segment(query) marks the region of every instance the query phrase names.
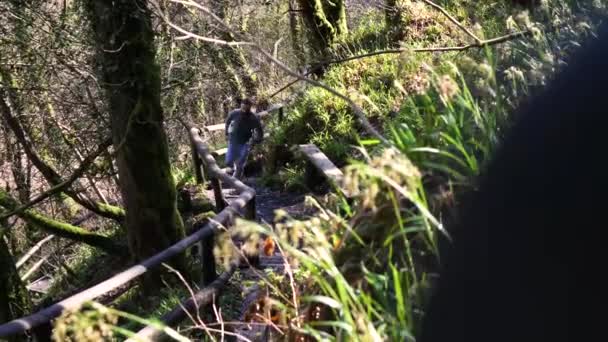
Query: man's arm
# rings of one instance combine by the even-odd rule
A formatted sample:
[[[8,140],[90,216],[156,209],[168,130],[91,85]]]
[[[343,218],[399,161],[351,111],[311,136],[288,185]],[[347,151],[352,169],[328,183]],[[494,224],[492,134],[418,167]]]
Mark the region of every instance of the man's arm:
[[[229,112],[225,125],[225,133],[227,137],[228,135],[228,130],[231,123],[234,119],[236,115],[237,111],[236,110],[234,111]]]

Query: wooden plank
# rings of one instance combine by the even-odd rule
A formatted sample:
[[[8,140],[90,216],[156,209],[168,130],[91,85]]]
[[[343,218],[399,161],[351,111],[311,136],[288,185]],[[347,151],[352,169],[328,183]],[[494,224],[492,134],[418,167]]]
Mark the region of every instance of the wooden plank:
[[[312,144],[306,144],[304,145],[299,145],[298,147],[301,152],[309,159],[318,170],[322,172],[325,177],[332,181],[338,183],[342,182],[344,176],[341,170],[336,167],[328,158],[316,145]]]
[[[205,126],[205,129],[210,132],[219,131],[225,130],[225,124],[223,123],[221,124],[217,124],[213,125]]]
[[[44,276],[26,286],[27,290],[43,294],[47,294],[50,287],[53,279],[47,276]]]
[[[342,187],[344,175],[342,171],[333,164],[329,159],[316,145],[312,144],[306,144],[302,145],[298,145],[298,150],[320,171],[328,180],[336,185],[343,193],[349,197],[348,191]]]
[[[225,155],[227,152],[228,148],[221,148],[223,149],[219,149],[211,153],[214,158]]]

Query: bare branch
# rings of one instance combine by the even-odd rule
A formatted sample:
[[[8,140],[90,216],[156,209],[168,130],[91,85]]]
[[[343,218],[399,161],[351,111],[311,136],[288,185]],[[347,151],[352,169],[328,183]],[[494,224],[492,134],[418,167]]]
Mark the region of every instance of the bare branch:
[[[422,1],[443,13],[446,17],[462,30],[470,36],[479,44],[483,41],[472,32],[463,25],[456,19],[452,16],[442,7],[429,0],[422,0]]]
[[[527,36],[532,34],[532,30],[525,30],[494,38],[462,46],[444,47],[414,48],[415,49],[407,48],[403,48],[383,50],[373,52],[349,57],[341,59],[333,60],[322,63],[324,65],[336,64],[358,59],[385,54],[399,54],[405,52],[423,53],[424,52],[449,52],[464,51],[473,48],[481,48],[494,45]]]
[[[319,67],[335,64],[337,64],[353,60],[361,59],[378,55],[387,54],[398,54],[406,52],[420,53],[447,52],[459,52],[471,49],[472,48],[481,48],[494,45],[527,36],[531,35],[533,31],[525,30],[494,38],[462,46],[444,47],[414,48],[404,48],[381,50],[359,55],[352,56],[340,59],[321,62],[304,74],[306,76],[321,68]],[[292,81],[270,95],[269,98],[273,97],[302,80],[297,78]]]
[[[75,134],[73,134],[67,126],[63,124],[57,119],[54,108],[50,100],[46,94],[47,100],[48,114],[53,122],[58,128],[65,144],[72,149],[79,163],[83,163],[85,159],[79,147],[67,136],[71,134],[71,138],[82,146],[85,146],[80,138]],[[90,185],[94,191],[104,204],[108,205],[109,203],[93,179],[90,175],[85,173],[85,177],[86,177]],[[111,141],[109,138],[106,142],[107,146],[106,148],[110,146]],[[100,154],[103,152],[101,150]]]
[[[175,40],[185,40],[193,38],[199,40],[206,42],[220,45],[231,46],[249,45],[253,45],[255,43],[247,42],[239,42],[233,41],[231,42],[219,39],[202,36],[196,34],[186,30],[177,25],[173,24],[163,11],[156,1],[152,2],[153,6],[157,8],[157,13],[165,23],[177,31],[183,34],[183,36],[177,37],[176,36]],[[189,2],[180,1],[176,0],[170,0],[173,2],[185,4]],[[221,18],[216,17],[220,22]]]
[[[18,270],[25,262],[26,262],[47,242],[53,239],[55,236],[51,234],[46,237],[37,243],[26,253],[17,261],[15,265]]]
[[[28,158],[32,163],[40,172],[50,185],[57,186],[63,183],[61,175],[48,164],[42,160],[26,133],[21,124],[13,112],[14,108],[11,92],[5,92],[5,88],[0,86],[0,113],[19,142],[23,147]],[[70,190],[69,187],[64,187],[63,191],[81,205],[99,215],[121,221],[124,217],[124,211],[120,208],[107,205],[95,202],[81,196],[78,191]]]
[[[21,278],[21,281],[25,281],[29,279],[33,273],[37,271],[49,258],[52,254],[48,254],[43,257],[37,262],[27,271],[24,274]]]
[[[111,139],[108,139],[102,143],[96,151],[84,159],[78,169],[66,180],[54,186],[50,189],[44,192],[28,203],[21,206],[10,212],[0,216],[0,221],[11,216],[16,215],[33,206],[41,202],[47,198],[64,190],[70,186],[75,181],[82,176],[83,173],[87,170],[94,160],[106,150],[111,144]]]

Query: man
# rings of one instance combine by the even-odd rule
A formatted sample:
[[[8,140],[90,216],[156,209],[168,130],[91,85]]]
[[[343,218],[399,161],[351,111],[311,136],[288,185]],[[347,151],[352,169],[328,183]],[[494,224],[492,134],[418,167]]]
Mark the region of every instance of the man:
[[[241,103],[241,108],[233,111],[229,113],[226,121],[225,128],[228,141],[228,150],[226,156],[226,165],[234,170],[233,176],[239,179],[242,177],[245,164],[252,143],[261,143],[263,136],[263,131],[261,123],[258,117],[251,110],[253,103],[251,99],[245,98]],[[252,140],[254,130],[257,130],[256,137]]]

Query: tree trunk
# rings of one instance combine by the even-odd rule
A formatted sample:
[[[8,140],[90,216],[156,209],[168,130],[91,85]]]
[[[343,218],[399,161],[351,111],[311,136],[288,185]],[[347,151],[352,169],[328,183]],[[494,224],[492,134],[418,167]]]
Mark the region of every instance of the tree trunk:
[[[0,234],[0,270],[2,270],[0,273],[0,324],[4,323],[29,314],[31,305],[28,293],[24,285],[21,281],[20,277],[15,266],[14,260],[11,254],[2,234]],[[0,227],[1,232],[3,227]]]
[[[289,0],[289,18],[290,34],[292,49],[295,55],[298,62],[298,66],[301,66],[305,61],[305,57],[303,53],[303,48],[301,44],[301,30],[300,26],[298,22],[297,9],[297,0]]]
[[[222,52],[222,47],[212,46],[208,46],[207,50],[213,64],[218,68],[220,73],[223,74],[227,81],[230,93],[238,98],[242,98],[246,95],[246,91],[242,83],[239,75],[229,62],[229,60]]]
[[[305,22],[308,27],[309,35],[308,39],[311,56],[321,56],[321,58],[327,58],[331,48],[345,36],[348,32],[346,17],[346,6],[344,0],[337,0],[333,1],[325,0],[299,0],[300,8]]]
[[[216,51],[216,56],[226,58],[218,64],[228,64],[223,67],[226,69],[231,69],[232,73],[238,75],[238,84],[243,87],[240,96],[254,96],[257,94],[258,82],[256,77],[252,72],[250,67],[240,47],[223,47],[221,52]],[[214,0],[210,3],[212,4],[212,9],[218,17],[225,21],[226,19],[227,0]],[[233,35],[227,31],[221,31],[219,38],[228,41],[233,41],[234,39]],[[212,46],[211,49],[219,49],[218,47]]]
[[[390,38],[392,44],[397,46],[399,42],[404,39],[405,34],[405,30],[406,20],[403,5],[403,0],[385,0],[385,22]]]
[[[184,226],[177,208],[176,191],[170,168],[167,139],[163,124],[163,115],[160,98],[160,69],[155,60],[155,45],[149,10],[145,0],[117,0],[113,1],[89,0],[88,13],[93,25],[101,71],[109,104],[114,145],[117,150],[117,162],[121,194],[126,207],[126,223],[128,231],[130,250],[134,258],[138,261],[146,258],[164,249],[184,237]],[[184,256],[174,259],[175,267],[184,270]]]

